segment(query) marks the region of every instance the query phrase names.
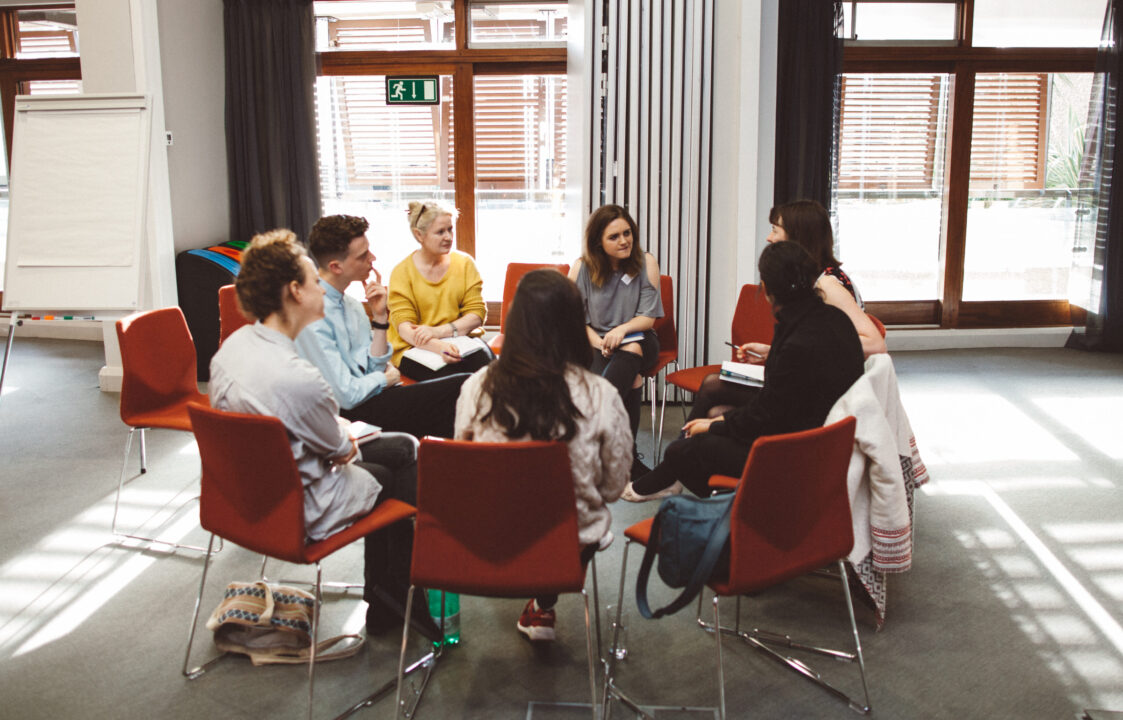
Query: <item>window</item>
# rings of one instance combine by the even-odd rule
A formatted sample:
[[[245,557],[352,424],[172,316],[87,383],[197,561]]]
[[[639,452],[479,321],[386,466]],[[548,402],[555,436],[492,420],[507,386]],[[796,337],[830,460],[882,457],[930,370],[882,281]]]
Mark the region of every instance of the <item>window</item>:
[[[1076,212],[1074,198],[1103,7],[1099,0],[1079,0],[1061,9],[1043,0],[1013,3],[1002,0],[958,0],[913,2],[844,2],[846,44],[842,88],[837,203],[839,253],[874,314],[888,323],[973,327],[1066,324],[1072,320],[1067,294]]]
[[[8,160],[11,155],[15,100],[18,94],[72,94],[81,92],[80,67],[78,58],[79,46],[75,11],[72,3],[68,6],[26,8],[0,8],[0,108],[3,118],[2,132],[3,144],[0,166],[0,297],[2,299],[9,195]]]
[[[314,2],[321,69],[317,90],[317,119],[324,212],[361,215],[371,222],[377,266],[383,275],[416,247],[403,213],[410,199],[441,198],[457,206],[456,247],[474,256],[483,277],[485,300],[500,301],[507,262],[570,262],[579,252],[579,238],[562,238],[566,160],[565,2],[481,2],[459,0],[443,2]],[[432,105],[386,105],[386,78],[395,76],[438,76],[440,103]]]

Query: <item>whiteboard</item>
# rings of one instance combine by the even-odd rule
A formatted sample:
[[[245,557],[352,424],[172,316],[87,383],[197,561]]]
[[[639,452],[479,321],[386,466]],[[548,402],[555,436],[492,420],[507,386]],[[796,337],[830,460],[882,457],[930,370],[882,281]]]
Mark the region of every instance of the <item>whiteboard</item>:
[[[112,310],[137,309],[144,260],[151,119],[147,99],[142,95],[78,95],[74,96],[17,96],[15,106],[4,296],[4,308],[15,311]]]

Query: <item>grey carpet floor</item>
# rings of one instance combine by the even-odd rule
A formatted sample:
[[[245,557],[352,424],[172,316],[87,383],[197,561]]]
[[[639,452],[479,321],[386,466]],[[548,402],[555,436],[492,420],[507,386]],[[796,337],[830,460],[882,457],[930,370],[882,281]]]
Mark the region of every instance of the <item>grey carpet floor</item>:
[[[1087,707],[1123,708],[1123,446],[1118,408],[1123,404],[1123,358],[1061,350],[974,350],[896,354],[895,360],[907,409],[932,481],[918,496],[914,562],[911,572],[890,578],[888,622],[876,633],[868,610],[858,610],[875,718],[1070,718]],[[242,659],[229,659],[192,683],[180,676],[188,624],[201,568],[199,553],[152,551],[115,545],[108,532],[126,432],[117,414],[117,397],[97,391],[100,344],[20,338],[16,343],[0,406],[0,718],[303,718],[306,673],[302,667],[253,667]],[[514,628],[522,601],[463,598],[463,644],[442,657],[419,711],[423,718],[525,718],[531,701],[588,702],[581,600],[564,596],[559,604],[559,642],[542,648],[523,641]],[[639,553],[631,553],[625,598],[628,657],[618,672],[619,684],[645,706],[715,706],[714,639],[695,628],[693,612],[651,622],[638,617],[631,598]],[[197,486],[198,456],[187,434],[155,431],[148,441],[149,474],[138,476],[135,444],[120,518],[166,536],[205,543],[193,504],[174,514]],[[727,703],[733,718],[852,718],[843,704],[738,642],[725,643]],[[743,602],[746,622],[845,644],[844,608],[837,585],[811,576]],[[397,637],[374,637],[357,657],[321,666],[316,678],[317,717],[333,717],[391,674],[396,664]],[[255,577],[257,560],[229,545],[215,561],[203,607],[212,608],[225,581]],[[324,629],[331,633],[362,627],[363,604],[355,595],[329,597]],[[620,540],[598,557],[600,612],[615,601],[623,544]],[[328,560],[324,570],[331,579],[354,579],[361,574],[361,545]],[[613,508],[616,532],[654,512],[655,505],[618,503]],[[852,666],[830,662],[823,673],[849,690],[859,687]],[[535,705],[534,718],[587,717],[579,708]],[[393,717],[392,700],[382,700],[356,718]],[[270,568],[270,575],[309,579],[308,568]],[[204,632],[192,661],[214,652]],[[667,437],[680,415],[669,407]]]

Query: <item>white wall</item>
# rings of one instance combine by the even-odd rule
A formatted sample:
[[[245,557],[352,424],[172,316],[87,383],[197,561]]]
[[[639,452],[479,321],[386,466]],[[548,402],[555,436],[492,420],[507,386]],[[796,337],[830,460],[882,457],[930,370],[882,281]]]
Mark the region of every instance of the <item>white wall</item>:
[[[226,156],[224,106],[223,0],[157,0],[159,32],[164,94],[165,128],[173,134],[173,146],[167,147],[175,250],[179,251],[206,246],[229,240],[229,205]]]
[[[740,285],[757,281],[756,261],[767,233],[767,216],[772,197],[776,49],[775,32],[778,0],[717,0],[715,7],[715,67],[710,274],[711,286],[709,358],[719,358],[728,355],[722,343],[727,337]]]

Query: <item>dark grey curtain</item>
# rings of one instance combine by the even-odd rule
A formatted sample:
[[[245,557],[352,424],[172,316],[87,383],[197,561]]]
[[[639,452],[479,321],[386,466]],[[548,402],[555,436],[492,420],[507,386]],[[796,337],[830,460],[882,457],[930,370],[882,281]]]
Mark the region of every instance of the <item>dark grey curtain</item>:
[[[315,138],[314,89],[316,75],[312,0],[224,0],[226,75],[226,128],[231,220],[230,240],[247,240],[258,232],[280,227],[291,228],[303,240],[319,216],[321,205]]]
[[[1117,124],[1123,113],[1123,95],[1119,91],[1123,78],[1123,55],[1120,44],[1123,40],[1123,18],[1119,0],[1109,0],[1107,8],[1092,91],[1078,199],[1078,224],[1074,247],[1074,285],[1079,291],[1070,301],[1088,310],[1086,326],[1076,328],[1068,343],[1070,347],[1123,352],[1123,182],[1113,183],[1113,167],[1123,167],[1123,144],[1117,140]]]
[[[842,3],[820,0],[779,0],[774,205],[801,199],[813,199],[830,209],[836,162],[834,150],[839,118],[840,81],[842,69]]]

